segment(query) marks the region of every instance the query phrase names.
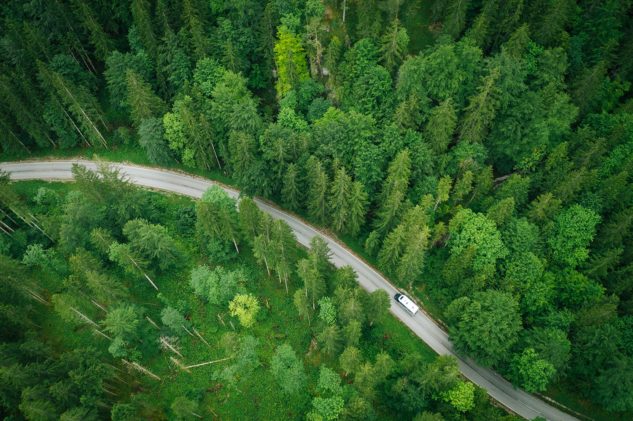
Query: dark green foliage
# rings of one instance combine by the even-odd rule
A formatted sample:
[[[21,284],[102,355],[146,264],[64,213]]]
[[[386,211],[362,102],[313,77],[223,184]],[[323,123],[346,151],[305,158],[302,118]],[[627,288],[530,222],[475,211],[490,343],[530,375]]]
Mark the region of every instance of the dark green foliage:
[[[631,353],[615,333],[633,311],[632,260],[633,125],[631,96],[633,41],[631,1],[512,0],[506,1],[363,1],[145,0],[24,2],[9,0],[1,5],[0,152],[10,157],[76,147],[119,158],[123,148],[140,146],[152,164],[190,167],[231,178],[244,193],[266,197],[353,242],[362,242],[389,276],[420,294],[431,310],[441,312],[455,298],[481,304],[479,293],[513,294],[512,315],[515,307],[526,329],[516,333],[515,344],[486,361],[528,389],[541,389],[549,376],[611,411],[630,410],[632,398],[616,386],[627,383]],[[292,295],[297,309],[318,335],[322,328],[315,302],[331,294],[340,337],[328,331],[329,348],[361,343],[382,317],[366,309],[385,300],[344,294],[353,309],[340,305],[334,295],[339,283],[349,288],[354,278],[309,260],[300,262],[300,279],[295,277],[296,257],[290,229],[259,215],[253,202],[244,201],[244,219],[237,217],[232,199],[208,196],[197,206],[185,205],[162,221],[163,204],[135,191],[113,171],[88,172],[76,168],[77,189],[67,195],[34,194],[33,216],[0,185],[2,236],[0,251],[54,277],[64,277],[52,300],[65,318],[80,323],[70,306],[97,322],[144,279],[179,274],[189,262],[190,243],[175,236],[196,237],[211,263],[228,262],[243,245],[253,246],[254,257],[284,284],[313,292],[311,297]],[[474,405],[463,417],[493,419],[480,392],[455,384],[439,398],[420,392],[418,378],[379,388],[371,381],[372,363],[360,363],[354,382],[359,391],[339,397],[315,392],[315,414],[362,419],[381,418],[383,392],[389,390],[409,416],[442,412],[449,420]],[[104,408],[62,406],[37,384],[24,387],[23,415],[89,419],[108,417]],[[168,395],[163,413],[133,400],[115,407],[118,419],[182,417],[203,399],[189,390]],[[86,270],[87,255],[108,260]],[[14,312],[6,310],[7,324],[23,326]],[[164,302],[162,306],[190,315],[178,302]],[[353,316],[357,301],[363,304],[364,316]],[[180,396],[183,410],[167,408]],[[236,385],[238,375],[229,370],[225,377]],[[598,317],[606,307],[614,320]],[[595,314],[599,321],[588,324],[586,314]],[[130,278],[121,283],[111,270]],[[454,330],[465,320],[448,321]],[[612,351],[609,363],[601,356]]]
[[[512,346],[518,339],[518,334],[521,329],[521,321],[518,304],[510,294],[489,290],[491,291],[475,293],[472,299],[463,297],[453,301],[446,311],[448,320],[456,327],[451,331],[451,336],[458,348],[468,352],[484,365],[494,365],[503,359]]]

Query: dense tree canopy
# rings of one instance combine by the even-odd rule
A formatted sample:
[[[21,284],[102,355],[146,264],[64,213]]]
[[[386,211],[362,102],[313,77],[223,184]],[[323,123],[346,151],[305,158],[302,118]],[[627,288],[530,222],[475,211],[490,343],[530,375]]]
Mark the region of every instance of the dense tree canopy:
[[[192,169],[237,185],[247,195],[262,195],[362,248],[386,275],[431,306],[436,317],[446,319],[459,347],[527,389],[542,390],[553,383],[612,412],[633,411],[632,389],[621,387],[633,365],[633,353],[627,336],[607,334],[629,326],[632,313],[633,163],[633,30],[631,1],[413,1],[144,0],[103,2],[71,0],[28,2],[7,0],[0,7],[0,154],[10,160],[64,149]],[[75,168],[78,189],[57,197],[43,190],[30,209],[0,182],[0,250],[35,273],[40,270],[60,279],[49,298],[65,319],[81,323],[126,356],[129,365],[146,344],[112,332],[100,323],[119,301],[151,285],[156,293],[170,295],[168,275],[190,283],[197,297],[219,309],[237,296],[254,298],[250,274],[230,265],[252,255],[282,285],[301,316],[314,330],[314,349],[327,349],[332,361],[381,322],[383,311],[366,311],[372,304],[384,309],[384,297],[348,291],[350,277],[301,254],[288,227],[256,213],[251,202],[239,205],[245,219],[238,217],[236,202],[217,189],[208,190],[200,202],[175,211],[171,222],[162,221],[163,208],[119,179],[115,171],[88,172]],[[471,417],[470,403],[480,399],[465,386],[451,385],[440,398],[417,394],[421,379],[400,379],[397,387],[368,386],[373,367],[363,360],[354,375],[364,393],[335,395],[317,392],[309,413],[316,417],[371,418],[376,391],[394,394],[414,416],[429,417],[447,407]],[[104,405],[73,408],[77,394],[63,402],[36,384],[25,389],[23,412],[32,418],[44,413],[89,419]],[[169,396],[170,416],[189,417],[203,397],[179,392]],[[159,337],[175,334],[145,302],[129,314],[156,322]],[[265,320],[277,304],[259,300],[260,311],[253,323]],[[141,407],[132,401],[115,405],[117,418]],[[254,301],[240,297],[233,313],[246,316]],[[189,318],[189,307],[172,300],[161,305]],[[319,301],[326,299],[336,319],[320,317]],[[485,338],[497,321],[504,334]],[[77,262],[105,259],[91,270]],[[203,252],[204,260],[189,261],[193,249]],[[239,378],[234,364],[225,378]],[[143,418],[161,418],[145,408]],[[178,236],[186,232],[195,246]],[[181,345],[167,341],[177,352]]]

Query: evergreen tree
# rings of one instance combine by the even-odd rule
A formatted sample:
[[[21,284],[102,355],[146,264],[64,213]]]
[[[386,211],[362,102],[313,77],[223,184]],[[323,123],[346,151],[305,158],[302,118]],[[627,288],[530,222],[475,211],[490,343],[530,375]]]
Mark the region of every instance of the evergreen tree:
[[[377,216],[374,222],[374,228],[378,233],[383,235],[387,232],[397,223],[404,204],[405,198],[408,188],[411,169],[411,162],[409,150],[405,149],[398,154],[389,165],[388,174],[383,186],[380,197],[380,206],[377,212]]]
[[[164,103],[153,91],[150,85],[146,82],[137,74],[132,70],[128,70],[126,74],[128,94],[127,104],[130,106],[132,122],[138,127],[144,119],[161,116],[166,111],[166,107]]]
[[[301,38],[285,25],[282,25],[277,28],[278,39],[274,46],[275,58],[278,79],[276,85],[277,96],[281,99],[291,90],[298,86],[300,82],[309,79],[306,60],[306,54],[301,42]]]
[[[316,157],[311,156],[306,163],[307,183],[308,185],[306,202],[309,214],[317,223],[324,224],[327,214],[327,194],[329,179],[320,161]]]

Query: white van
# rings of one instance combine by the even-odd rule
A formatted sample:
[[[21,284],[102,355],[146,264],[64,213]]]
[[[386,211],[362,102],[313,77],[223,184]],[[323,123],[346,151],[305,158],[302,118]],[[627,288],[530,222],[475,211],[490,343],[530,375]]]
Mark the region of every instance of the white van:
[[[406,296],[402,294],[398,293],[396,293],[394,297],[396,301],[404,307],[412,316],[416,314],[418,312],[419,308],[413,301]]]

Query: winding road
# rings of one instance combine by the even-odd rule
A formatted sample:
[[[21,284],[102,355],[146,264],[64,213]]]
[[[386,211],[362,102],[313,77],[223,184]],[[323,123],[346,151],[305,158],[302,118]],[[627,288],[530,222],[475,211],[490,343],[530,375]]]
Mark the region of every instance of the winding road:
[[[577,419],[540,399],[515,387],[492,370],[482,367],[472,360],[456,354],[446,332],[439,327],[428,315],[421,311],[412,317],[392,299],[391,312],[406,325],[438,354],[455,356],[458,360],[460,369],[464,376],[487,391],[491,397],[513,412],[527,419],[532,419],[540,416],[553,421],[564,421]],[[265,212],[276,218],[284,220],[291,227],[300,243],[307,247],[312,237],[319,236],[327,242],[332,253],[331,258],[336,267],[349,265],[357,272],[359,283],[370,292],[379,288],[384,290],[392,297],[398,290],[383,276],[333,238],[319,231],[299,218],[281,210],[261,200],[256,199],[257,205]],[[173,171],[120,163],[108,163],[117,169],[131,182],[139,186],[171,192],[196,198],[200,198],[205,190],[216,183],[207,179]],[[79,164],[93,170],[97,168],[97,162],[85,160],[50,160],[0,163],[0,170],[7,171],[13,180],[72,180],[71,168],[73,164]],[[221,185],[234,199],[240,195],[238,190]]]

